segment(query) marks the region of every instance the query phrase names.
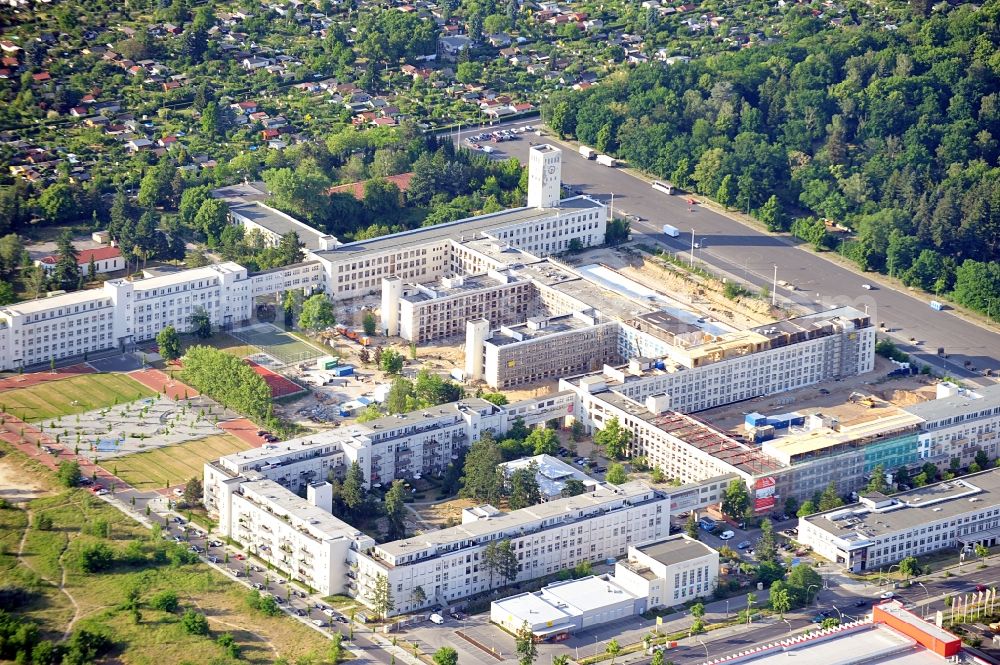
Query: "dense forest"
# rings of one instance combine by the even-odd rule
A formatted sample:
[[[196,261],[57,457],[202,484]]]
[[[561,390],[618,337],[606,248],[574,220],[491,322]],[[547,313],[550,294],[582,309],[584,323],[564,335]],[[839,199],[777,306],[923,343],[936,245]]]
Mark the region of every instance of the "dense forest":
[[[897,25],[868,24],[839,28],[826,27],[806,6],[779,43],[667,65],[646,65],[618,74],[585,91],[554,94],[542,111],[554,131],[617,156],[642,169],[731,207],[750,212],[773,230],[788,230],[819,247],[835,248],[865,270],[880,271],[993,316],[1000,317],[1000,148],[1000,2],[975,5],[914,6],[912,18]],[[852,229],[842,240],[824,220]]]

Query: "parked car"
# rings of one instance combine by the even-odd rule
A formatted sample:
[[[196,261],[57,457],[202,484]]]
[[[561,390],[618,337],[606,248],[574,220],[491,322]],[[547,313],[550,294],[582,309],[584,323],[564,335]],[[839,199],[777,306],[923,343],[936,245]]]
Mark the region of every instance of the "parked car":
[[[436,613],[432,613],[428,618],[432,623],[440,625],[444,623],[444,619],[441,615]]]
[[[893,599],[895,595],[893,591],[886,591],[882,593],[881,593],[879,597],[882,600],[888,600]]]
[[[330,617],[334,617],[335,613],[333,609],[329,608],[322,608],[322,613]]]
[[[751,544],[749,540],[743,540],[737,545],[737,549],[741,550],[745,550],[749,548]]]
[[[722,540],[727,540],[731,539],[735,536],[734,532],[730,530],[726,530],[721,533],[718,537]]]
[[[868,601],[864,599],[860,599],[853,604],[854,607],[865,607],[868,605]]]
[[[319,619],[313,619],[312,622],[315,626],[320,627],[321,627],[325,626],[325,622]]]

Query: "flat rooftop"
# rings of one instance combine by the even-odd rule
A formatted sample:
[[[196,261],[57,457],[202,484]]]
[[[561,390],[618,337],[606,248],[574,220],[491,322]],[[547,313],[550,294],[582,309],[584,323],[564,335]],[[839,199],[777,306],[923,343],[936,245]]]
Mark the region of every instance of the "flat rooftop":
[[[445,278],[433,283],[416,285],[406,284],[401,300],[413,303],[427,302],[480,291],[496,289],[505,286],[525,285],[528,281],[513,274],[506,274],[506,281],[491,273],[487,273],[459,278]]]
[[[760,448],[738,441],[690,415],[672,411],[667,411],[659,415],[653,414],[643,405],[613,391],[598,393],[594,397],[649,423],[673,437],[682,441],[709,455],[746,473],[753,475],[776,471],[786,467],[781,462],[765,454]]]
[[[596,485],[596,481],[574,467],[550,455],[543,454],[502,463],[500,466],[508,476],[518,469],[526,468],[533,464],[537,465],[536,478],[543,496],[558,496],[568,480],[573,479],[579,480],[585,484]]]
[[[958,394],[949,397],[927,401],[903,408],[907,412],[930,423],[941,421],[947,421],[957,413],[969,414],[971,412],[982,414],[986,412],[994,414],[1000,413],[1000,384],[993,384],[984,388],[978,388],[973,392],[965,390]],[[971,420],[970,416],[966,415],[964,420]]]
[[[663,564],[668,566],[716,553],[714,549],[702,542],[688,538],[681,534],[677,534],[664,540],[647,545],[636,547],[639,552]]]
[[[498,407],[492,403],[480,398],[472,397],[453,402],[401,414],[396,414],[359,424],[351,425],[347,430],[352,434],[367,436],[372,436],[396,429],[410,427],[442,417],[461,415],[465,410],[497,412]]]
[[[895,409],[889,413],[848,424],[840,424],[836,430],[829,427],[820,427],[810,431],[800,427],[789,428],[785,434],[763,443],[762,448],[764,452],[790,465],[795,459],[815,454],[827,449],[849,444],[862,445],[890,439],[895,436],[916,431],[922,419],[903,410]]]
[[[522,207],[491,214],[472,217],[433,226],[410,230],[373,239],[343,244],[335,249],[315,252],[316,255],[330,261],[337,261],[350,258],[360,254],[384,252],[397,249],[401,250],[450,239],[460,241],[464,238],[470,240],[476,239],[480,234],[510,226],[559,216],[563,213],[602,208],[603,204],[586,197],[575,197],[561,201],[559,208],[544,208]]]
[[[590,328],[595,325],[608,322],[600,318],[587,319],[574,313],[550,317],[534,317],[526,323],[502,327],[484,341],[495,346],[502,346],[530,340],[535,340],[562,333]]]
[[[0,308],[0,312],[6,313],[12,316],[33,314],[63,307],[70,307],[104,299],[111,303],[110,295],[102,288],[83,291],[79,291],[35,299],[8,305]]]
[[[829,665],[855,665],[868,664],[891,665],[945,665],[946,659],[918,645],[914,640],[883,624],[870,624],[856,628],[847,625],[841,633],[818,634],[811,638],[800,638],[761,649],[756,656],[729,657],[735,662],[757,665],[786,665],[790,662]],[[718,658],[708,662],[721,665],[729,662],[729,658]]]
[[[948,519],[1000,505],[1000,469],[989,470],[895,494],[890,497],[891,505],[884,508],[873,508],[863,503],[857,503],[831,511],[815,514],[805,518],[810,524],[831,534],[851,545],[860,546],[875,538],[912,529],[919,526]]]
[[[265,205],[261,201],[238,202],[227,200],[231,212],[279,235],[283,235],[293,231],[298,234],[300,240],[304,245],[306,249],[313,250],[320,249],[320,239],[329,236],[311,227],[280,211]]]
[[[649,495],[651,500],[662,496],[640,481],[632,481],[613,489],[602,486],[590,492],[572,497],[558,499],[533,506],[456,526],[432,531],[408,538],[379,545],[375,548],[395,557],[419,552],[429,547],[451,545],[455,543],[497,533],[511,533],[521,527],[554,518],[565,519],[577,511],[582,511],[587,518],[594,509],[609,504],[620,504],[627,502],[636,505],[642,502],[642,496]]]
[[[556,583],[544,587],[541,592],[542,597],[553,601],[557,604],[564,603],[573,609],[578,610],[577,614],[583,614],[619,603],[634,600],[635,596],[614,582],[613,576],[591,576],[580,579]]]
[[[547,601],[537,593],[526,593],[492,602],[500,610],[518,618],[525,617],[530,617],[535,624],[549,624],[555,626],[567,623],[573,612],[562,609]]]
[[[362,532],[326,511],[308,502],[272,480],[247,481],[239,486],[241,493],[250,500],[259,501],[263,500],[283,510],[306,525],[311,535],[318,540],[367,538]]]

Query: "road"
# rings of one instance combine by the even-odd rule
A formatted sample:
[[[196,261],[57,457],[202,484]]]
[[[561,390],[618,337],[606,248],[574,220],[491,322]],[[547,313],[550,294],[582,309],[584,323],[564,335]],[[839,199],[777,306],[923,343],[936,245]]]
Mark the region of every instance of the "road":
[[[934,312],[927,303],[932,298],[878,283],[879,276],[862,274],[799,247],[794,239],[761,232],[700,204],[688,205],[689,196],[670,196],[652,189],[648,183],[621,169],[604,167],[583,158],[571,145],[563,144],[546,133],[542,138],[529,131],[516,140],[489,145],[495,158],[515,157],[526,163],[531,142],[553,143],[563,148],[562,182],[611,205],[616,216],[635,215],[642,219],[631,223],[633,240],[650,244],[661,243],[686,260],[691,256],[693,242],[700,246],[693,251],[695,262],[702,262],[717,270],[760,287],[773,288],[777,265],[777,280],[796,286],[795,292],[778,286],[779,295],[813,311],[845,303],[868,311],[876,325],[884,323],[901,348],[922,362],[930,364],[954,376],[984,384],[991,381],[982,376],[984,369],[1000,370],[1000,328],[988,329],[965,321],[950,311]],[[662,233],[662,224],[670,224],[683,231],[679,238],[669,238]],[[491,129],[538,125],[539,119],[497,125]],[[461,131],[462,140],[486,130],[475,128]],[[944,347],[947,359],[937,356],[937,348]],[[873,285],[873,290],[863,289],[862,284]]]

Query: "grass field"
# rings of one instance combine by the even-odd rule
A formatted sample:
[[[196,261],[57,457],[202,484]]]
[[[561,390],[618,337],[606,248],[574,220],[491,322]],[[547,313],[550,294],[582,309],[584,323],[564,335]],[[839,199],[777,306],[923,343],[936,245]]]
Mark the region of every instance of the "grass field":
[[[0,396],[0,409],[26,421],[31,422],[89,411],[116,404],[120,404],[155,395],[153,391],[123,374],[87,374],[19,389],[5,391]]]
[[[85,629],[105,635],[114,643],[104,662],[128,663],[132,665],[181,665],[199,663],[233,665],[237,663],[270,664],[281,658],[293,663],[320,663],[330,641],[287,616],[267,617],[250,609],[246,602],[247,590],[204,564],[171,564],[165,554],[170,545],[88,491],[55,488],[51,472],[37,468],[7,445],[0,445],[5,465],[17,458],[24,472],[45,478],[51,494],[28,502],[24,508],[0,508],[0,587],[16,586],[28,591],[29,598],[12,612],[36,622],[44,639],[60,641],[72,620],[72,630]],[[118,554],[127,551],[140,560],[118,564],[101,573],[84,573],[79,565],[84,545],[102,541]],[[205,637],[188,634],[181,625],[181,612],[190,609],[205,614],[211,633]],[[153,610],[148,601],[157,592],[170,589],[176,593],[181,607],[176,613]],[[231,633],[241,649],[240,661],[225,658],[215,640],[223,632]],[[138,620],[122,606],[131,588],[140,591]],[[53,521],[50,529],[37,530],[35,521],[42,513]],[[107,537],[95,534],[106,524]],[[19,556],[21,536],[25,535],[23,553]]]
[[[106,462],[105,467],[136,488],[142,490],[159,489],[183,484],[193,477],[201,478],[203,474],[203,464],[207,461],[236,452],[248,449],[249,445],[235,437],[228,435],[217,435],[180,444],[125,456]]]

